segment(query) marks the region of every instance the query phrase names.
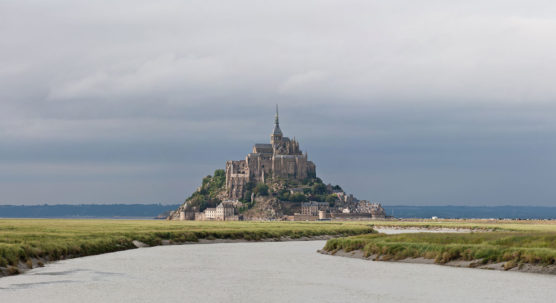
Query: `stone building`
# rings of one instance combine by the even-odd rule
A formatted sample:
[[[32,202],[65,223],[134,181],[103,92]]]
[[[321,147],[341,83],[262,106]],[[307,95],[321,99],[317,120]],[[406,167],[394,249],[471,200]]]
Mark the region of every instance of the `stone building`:
[[[216,218],[216,208],[206,208],[204,212],[205,216],[204,216],[206,220],[215,220]]]
[[[230,218],[234,216],[235,212],[235,208],[234,207],[231,203],[226,203],[224,202],[219,204],[216,208],[216,212],[215,219],[223,221]]]
[[[284,137],[279,125],[278,107],[276,111],[274,130],[270,136],[270,144],[255,144],[251,152],[246,156],[245,160],[231,161],[227,161],[226,166],[226,188],[228,199],[242,199],[245,191],[246,184],[249,182],[256,183],[264,183],[266,178],[270,177],[274,178],[295,179],[302,180],[306,178],[316,176],[316,168],[314,163],[308,160],[307,153],[303,154],[300,149],[299,144],[295,139]]]
[[[206,220],[206,217],[204,212],[196,212],[195,215],[194,220],[198,221],[202,221]]]
[[[386,218],[386,214],[384,209],[381,204],[377,204],[375,203],[371,209],[370,212],[372,216],[373,219]]]
[[[356,213],[367,214],[371,214],[373,219],[374,218],[385,218],[385,212],[381,204],[379,203],[372,203],[366,200],[361,200],[357,202],[355,211]]]
[[[329,208],[329,203],[325,202],[318,202],[310,201],[312,202],[307,202],[301,203],[301,214],[304,215],[317,216],[319,215],[319,211],[327,211]]]
[[[346,193],[342,191],[337,191],[339,192],[335,192],[335,193],[339,199],[341,201],[345,203],[351,203],[355,201],[353,200],[357,200],[353,197],[353,194],[346,194]]]
[[[235,221],[240,220],[240,216],[236,214],[236,208],[242,203],[238,201],[225,201],[221,203],[215,208],[207,208],[202,212],[198,212],[194,213],[194,220],[201,221],[206,221],[204,220],[210,221],[214,220],[221,221]]]

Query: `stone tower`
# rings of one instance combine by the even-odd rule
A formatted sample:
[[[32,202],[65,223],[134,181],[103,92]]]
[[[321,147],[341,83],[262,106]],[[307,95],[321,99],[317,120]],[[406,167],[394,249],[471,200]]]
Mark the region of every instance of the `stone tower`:
[[[279,126],[279,120],[278,105],[276,105],[276,109],[275,120],[274,128],[272,133],[270,137],[271,137],[271,143],[274,147],[275,143],[277,143],[282,141],[283,134]]]

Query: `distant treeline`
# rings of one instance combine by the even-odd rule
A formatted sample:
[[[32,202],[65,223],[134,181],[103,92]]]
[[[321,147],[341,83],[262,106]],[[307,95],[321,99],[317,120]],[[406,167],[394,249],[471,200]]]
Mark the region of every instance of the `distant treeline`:
[[[475,218],[497,218],[528,219],[556,219],[556,207],[520,206],[383,206],[387,214],[399,218],[430,218],[434,216],[441,218],[460,218],[464,219]]]
[[[163,213],[176,209],[180,205],[144,204],[92,204],[70,205],[61,204],[59,205],[46,205],[32,205],[28,206],[14,205],[0,205],[0,218],[142,218],[153,218]]]

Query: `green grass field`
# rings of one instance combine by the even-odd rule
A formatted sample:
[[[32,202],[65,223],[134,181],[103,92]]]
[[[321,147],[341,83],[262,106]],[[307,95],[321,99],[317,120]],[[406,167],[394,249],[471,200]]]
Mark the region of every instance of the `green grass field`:
[[[379,234],[360,235],[329,240],[324,248],[327,252],[362,250],[365,257],[374,256],[381,260],[396,260],[421,257],[428,259],[434,259],[436,263],[441,264],[456,260],[475,261],[479,264],[505,262],[505,268],[509,269],[522,264],[551,265],[556,263],[556,224],[551,221],[501,221],[491,222],[487,220],[452,220],[454,221],[390,222],[374,222],[375,226],[415,227],[438,228],[468,228],[476,231],[469,233],[429,233],[395,234],[391,235]]]
[[[194,242],[200,239],[242,239],[255,241],[265,239],[277,239],[281,237],[297,238],[324,235],[357,235],[371,232],[372,228],[368,224],[338,223],[326,222],[322,223],[312,222],[210,222],[188,221],[124,220],[63,220],[41,219],[0,219],[0,268],[7,268],[15,273],[14,267],[21,262],[31,265],[31,259],[36,258],[50,261],[68,258],[98,254],[134,248],[132,241],[137,240],[148,244],[152,246],[161,244],[165,239],[171,243]]]

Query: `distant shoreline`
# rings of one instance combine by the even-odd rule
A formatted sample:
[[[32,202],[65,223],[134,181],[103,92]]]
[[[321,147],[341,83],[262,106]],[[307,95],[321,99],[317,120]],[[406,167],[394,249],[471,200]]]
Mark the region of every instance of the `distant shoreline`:
[[[117,217],[118,216],[111,217],[79,216],[69,217],[71,216],[64,216],[62,217],[0,217],[1,220],[50,220],[48,219],[57,220],[165,220],[165,218],[143,217],[125,217],[127,216]]]
[[[109,218],[125,219],[132,218],[154,218],[158,215],[160,219],[166,218],[170,211],[178,208],[182,204],[53,204],[15,205],[0,205],[0,217],[5,218],[44,218],[83,219],[96,218],[100,219]],[[381,203],[387,215],[402,219],[428,219],[434,217],[446,219],[494,219],[509,218],[527,220],[556,220],[556,206],[529,206],[525,205],[489,206],[459,206],[455,205],[423,206],[397,205]]]

